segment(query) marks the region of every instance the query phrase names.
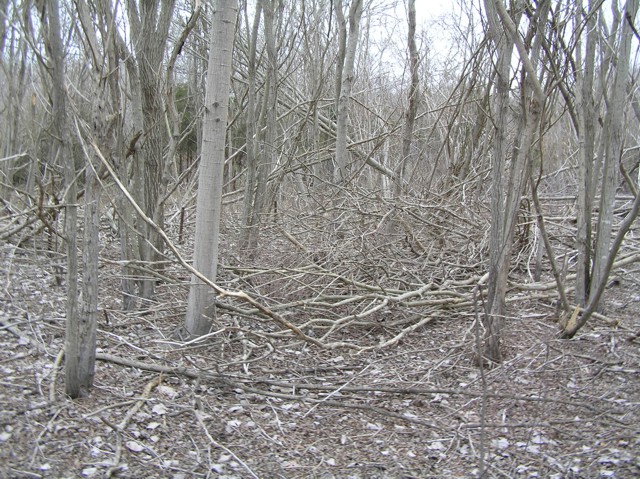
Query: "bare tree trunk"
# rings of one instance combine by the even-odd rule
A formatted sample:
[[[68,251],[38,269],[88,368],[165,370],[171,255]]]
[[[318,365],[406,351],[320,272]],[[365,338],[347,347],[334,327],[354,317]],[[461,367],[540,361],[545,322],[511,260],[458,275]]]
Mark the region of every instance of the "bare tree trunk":
[[[605,267],[611,244],[616,190],[618,185],[618,174],[619,164],[622,154],[624,127],[624,116],[626,101],[626,89],[628,78],[632,31],[626,18],[622,18],[621,41],[618,52],[614,84],[607,103],[607,112],[605,118],[604,144],[605,148],[602,183],[597,228],[597,232],[592,279],[593,284],[599,284],[609,274]],[[626,0],[625,15],[629,15],[634,20],[637,9],[638,0]]]
[[[121,163],[123,152],[123,116],[121,110],[119,75],[119,63],[112,7],[108,1],[98,2],[92,12],[85,0],[77,0],[78,17],[88,46],[88,55],[92,60],[97,96],[92,106],[92,141],[116,164]],[[80,355],[83,359],[79,367],[79,374],[82,379],[82,389],[87,392],[92,386],[95,373],[96,337],[98,314],[100,205],[102,189],[99,177],[100,161],[94,161],[95,155],[93,148],[83,148],[86,156],[83,252],[81,319],[83,325],[80,343]],[[128,231],[128,226],[123,226],[124,231]]]
[[[347,171],[348,161],[347,142],[348,110],[354,78],[354,66],[359,34],[359,26],[363,8],[361,0],[352,0],[348,15],[349,29],[345,51],[343,67],[338,63],[337,83],[339,80],[339,93],[337,97],[336,140],[336,148],[335,155],[336,167],[334,181],[337,185],[343,185],[348,175]],[[335,4],[336,13],[340,20],[343,16],[341,0],[337,0]]]
[[[595,146],[595,110],[593,88],[594,84],[596,35],[596,17],[597,13],[594,9],[594,0],[590,0],[586,21],[586,29],[585,64],[584,69],[578,68],[578,84],[576,89],[578,96],[578,110],[580,131],[578,132],[579,152],[580,157],[578,171],[578,179],[579,183],[578,192],[576,245],[578,254],[576,268],[575,302],[584,307],[589,296],[591,267],[591,251],[593,189],[593,166]],[[581,58],[582,44],[575,50],[578,58],[578,65],[582,65]]]
[[[247,104],[246,149],[247,172],[245,178],[242,227],[240,237],[240,249],[251,253],[255,248],[257,243],[258,227],[254,222],[255,197],[257,160],[257,134],[259,117],[256,104],[257,93],[256,88],[257,60],[256,62],[256,47],[262,8],[262,0],[258,0],[256,4],[251,32],[248,41],[248,62],[247,69],[248,79]],[[245,16],[247,32],[250,30],[247,16],[247,7],[245,4]]]
[[[82,300],[80,310],[81,324],[79,342],[79,360],[78,374],[81,384],[81,388],[87,393],[92,386],[95,372],[96,337],[98,314],[98,288],[100,211],[101,186],[93,165],[87,164],[85,172],[85,200],[84,223],[82,285]],[[90,163],[92,159],[88,158],[86,162]]]
[[[0,66],[5,76],[9,81],[9,85],[4,86],[10,91],[7,97],[8,109],[12,112],[11,117],[12,121],[7,121],[3,128],[3,146],[0,153],[4,158],[0,163],[0,201],[7,205],[10,201],[12,181],[12,168],[14,161],[8,158],[17,153],[16,147],[17,131],[17,127],[20,109],[19,104],[24,94],[24,89],[20,88],[16,92],[15,85],[22,85],[21,78],[14,80],[13,79],[16,74],[13,70],[15,66],[12,59],[15,58],[12,50],[9,54],[10,62],[5,63],[5,47],[7,34],[8,10],[9,3],[8,0],[0,0]],[[25,61],[23,57],[21,72],[20,77],[24,76],[24,67]],[[11,42],[11,51],[13,48],[13,42]]]
[[[6,42],[7,25],[9,0],[0,0],[0,56],[0,62],[4,61],[3,60],[4,50]]]
[[[489,17],[491,34],[498,51],[496,83],[496,109],[493,115],[496,129],[492,173],[492,186],[491,209],[492,218],[489,249],[489,281],[485,325],[484,350],[479,361],[500,362],[502,358],[500,347],[501,332],[505,309],[505,301],[513,238],[518,210],[525,182],[525,175],[530,157],[530,149],[544,102],[544,96],[537,76],[536,69],[545,24],[550,5],[549,0],[540,2],[536,11],[538,25],[532,24],[536,35],[530,59],[517,32],[518,21],[514,21],[508,14],[501,0],[487,0],[485,3]],[[517,47],[523,64],[522,99],[520,123],[511,160],[507,162],[506,146],[507,122],[509,111],[509,79],[513,46]],[[505,179],[505,171],[509,172]]]
[[[402,154],[400,160],[395,169],[395,186],[394,190],[396,197],[401,196],[405,177],[405,171],[407,162],[411,155],[411,150],[414,133],[415,121],[417,113],[419,100],[419,91],[418,52],[415,39],[416,23],[416,19],[415,0],[409,0],[408,5],[408,39],[409,59],[410,77],[411,79],[408,94],[408,107],[405,113],[405,121],[402,134]]]
[[[196,215],[196,226],[193,267],[214,282],[217,274],[219,229],[221,213],[227,118],[232,65],[233,44],[238,8],[237,0],[217,0],[213,15],[212,22],[203,132],[202,158],[200,163]],[[189,296],[185,324],[185,328],[190,335],[199,336],[207,333],[210,326],[209,320],[202,314],[212,301],[212,293],[209,287],[193,275]]]
[[[67,120],[66,93],[64,74],[64,56],[60,25],[58,0],[45,0],[40,7],[42,24],[47,52],[50,62],[50,71],[52,79],[52,135],[50,153],[50,161],[54,164],[57,160],[62,163],[66,189],[64,230],[67,258],[67,271],[66,275],[67,289],[65,349],[65,391],[72,398],[80,397],[86,393],[85,387],[87,378],[83,376],[84,372],[82,365],[84,360],[82,344],[85,328],[78,315],[78,287],[77,276],[78,272],[77,251],[77,193],[75,164],[71,154]]]
[[[164,120],[163,81],[162,67],[175,0],[164,0],[157,2],[127,0],[127,11],[134,42],[136,61],[138,71],[144,136],[143,154],[142,161],[137,162],[135,193],[139,204],[145,213],[162,229],[164,220],[163,206],[160,202],[162,189],[165,180],[163,176],[164,167],[163,152],[166,141],[166,129]],[[163,249],[163,241],[154,229],[142,221],[138,226],[144,234],[139,243],[141,260],[151,268],[156,268]],[[145,299],[151,299],[154,293],[155,279],[147,276],[141,283],[140,296]]]
[[[245,198],[245,206],[250,208],[246,210],[247,215],[246,219],[247,225],[246,232],[248,236],[245,239],[246,249],[250,258],[254,254],[258,244],[258,234],[262,217],[269,205],[267,199],[269,174],[275,159],[275,143],[277,125],[277,48],[274,33],[274,24],[276,3],[272,0],[263,0],[258,7],[262,7],[264,15],[264,37],[267,62],[263,97],[259,115],[256,115],[257,121],[249,119],[250,124],[255,121],[258,127],[257,133],[251,141],[253,152],[253,170],[247,175],[248,183],[252,183],[250,190],[245,189],[245,194],[251,195],[249,199]],[[254,20],[254,33],[257,26],[258,19]],[[261,145],[258,156],[257,144]],[[248,127],[247,134],[251,131]],[[261,138],[258,142],[256,137]]]
[[[276,205],[279,182],[274,180],[269,188],[269,176],[277,161],[277,151],[275,143],[278,131],[278,60],[276,40],[274,31],[275,27],[276,10],[278,2],[274,0],[265,0],[264,20],[265,38],[265,46],[267,53],[267,78],[265,104],[266,108],[265,117],[266,121],[261,159],[258,166],[256,201],[257,210],[253,213],[258,215],[255,221],[256,225],[261,223],[261,215],[267,214]]]
[[[626,89],[629,79],[631,43],[634,32],[630,23],[636,16],[640,0],[627,0],[620,27],[620,42],[617,54],[615,77],[612,90],[608,101],[604,127],[604,135],[605,151],[600,204],[598,216],[597,233],[593,270],[587,306],[581,315],[573,315],[563,327],[562,335],[566,338],[573,337],[586,323],[590,317],[598,308],[611,268],[624,236],[640,211],[640,195],[636,195],[632,211],[626,216],[612,244],[612,223],[618,174],[618,168],[624,147],[624,118],[627,101]]]
[[[506,256],[503,250],[505,246],[504,229],[505,218],[504,213],[504,193],[505,187],[503,177],[507,162],[506,153],[507,143],[506,132],[509,109],[508,105],[509,99],[510,64],[514,45],[512,40],[505,38],[501,28],[494,0],[485,0],[485,6],[489,19],[489,31],[497,50],[496,74],[495,81],[495,105],[493,115],[495,130],[493,153],[491,208],[491,216],[489,274],[489,287],[487,303],[487,317],[485,323],[485,341],[482,362],[485,358],[496,363],[501,360],[500,341],[500,332],[504,310],[504,297],[506,293],[506,279],[508,272],[508,265]]]
[[[396,163],[394,168],[393,187],[393,197],[397,206],[405,186],[405,174],[407,163],[410,158],[419,99],[419,79],[418,62],[419,58],[415,39],[416,23],[416,17],[415,0],[409,0],[408,5],[408,40],[410,81],[407,98],[408,102],[407,110],[405,112],[405,120],[402,131],[402,146],[400,158]],[[398,212],[392,212],[387,228],[387,233],[391,235],[396,234],[399,229],[398,218],[394,217]],[[385,140],[385,147],[389,141]],[[383,183],[387,180],[383,178]]]

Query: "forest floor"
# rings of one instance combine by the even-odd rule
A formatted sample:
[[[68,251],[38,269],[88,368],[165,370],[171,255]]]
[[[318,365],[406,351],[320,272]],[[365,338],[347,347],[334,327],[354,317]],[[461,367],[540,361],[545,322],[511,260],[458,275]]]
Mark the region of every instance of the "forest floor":
[[[116,242],[105,239],[102,254],[100,316],[95,384],[90,396],[74,401],[65,397],[63,359],[65,289],[56,278],[55,257],[7,242],[0,245],[3,281],[0,296],[0,477],[19,478],[121,477],[126,478],[467,478],[485,471],[485,477],[624,478],[640,477],[640,336],[640,267],[635,263],[616,269],[606,295],[604,315],[618,322],[616,326],[596,317],[572,340],[559,340],[554,296],[512,289],[503,335],[504,362],[492,369],[479,369],[473,362],[475,308],[471,306],[441,307],[417,328],[408,330],[424,315],[415,303],[410,315],[399,304],[375,312],[376,320],[335,330],[330,340],[355,343],[357,347],[322,348],[275,328],[266,318],[219,307],[212,334],[203,341],[177,341],[174,337],[184,315],[187,275],[174,265],[174,281],[158,285],[156,302],[145,311],[124,312],[119,309],[118,272]],[[270,301],[282,286],[271,271],[227,266],[221,272],[221,284],[231,289],[249,287],[259,300]],[[303,302],[294,288],[285,293],[304,305],[286,309],[288,321],[306,321],[302,312],[327,318],[318,301]],[[294,256],[290,242],[264,238],[263,256],[279,263]],[[369,347],[394,337],[400,331],[406,332],[385,347]],[[310,337],[323,338],[323,329],[308,328]],[[291,272],[287,284],[304,281]],[[351,312],[334,313],[336,320]]]

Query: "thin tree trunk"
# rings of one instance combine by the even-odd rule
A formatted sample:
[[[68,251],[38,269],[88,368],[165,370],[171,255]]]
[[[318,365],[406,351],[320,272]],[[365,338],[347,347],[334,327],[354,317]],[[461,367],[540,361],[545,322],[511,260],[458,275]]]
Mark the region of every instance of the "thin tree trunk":
[[[85,328],[78,315],[78,292],[77,229],[77,193],[75,164],[70,149],[67,118],[66,93],[64,74],[64,56],[60,25],[58,0],[44,0],[42,7],[42,19],[47,52],[50,62],[50,71],[52,79],[52,136],[50,152],[50,160],[54,165],[56,160],[62,163],[66,189],[64,231],[66,245],[67,263],[66,283],[67,289],[65,351],[65,392],[74,399],[85,394],[82,364],[84,359],[82,344]]]
[[[344,64],[342,69],[338,63],[339,74],[337,75],[340,81],[340,87],[337,99],[336,136],[336,149],[335,153],[336,167],[334,181],[337,185],[343,185],[347,178],[348,174],[347,170],[348,164],[347,139],[348,110],[354,78],[354,72],[355,56],[358,44],[360,19],[362,14],[362,0],[352,0],[350,7],[348,20],[349,26],[348,37],[346,41]],[[342,14],[342,1],[336,1],[336,11],[339,19]]]
[[[485,340],[484,349],[481,353],[485,358],[477,358],[481,361],[487,360],[497,362],[501,361],[500,340],[500,332],[504,310],[504,297],[506,293],[506,278],[508,271],[505,254],[503,250],[505,245],[504,230],[504,193],[505,187],[503,177],[507,162],[506,155],[507,140],[506,135],[506,130],[509,111],[509,97],[510,63],[514,45],[512,40],[504,37],[493,0],[485,0],[485,6],[489,19],[489,30],[497,50],[497,55],[495,83],[495,105],[493,115],[495,130],[493,149],[493,158],[491,196],[491,214],[489,274],[489,283],[487,303],[487,316],[485,320]]]
[[[563,327],[562,337],[571,338],[584,326],[593,313],[597,311],[611,268],[624,237],[640,210],[640,196],[636,196],[632,210],[625,218],[612,243],[612,223],[618,174],[618,166],[622,155],[624,143],[624,118],[627,101],[626,87],[629,77],[631,46],[631,41],[634,33],[630,21],[636,17],[640,1],[636,0],[627,0],[621,24],[621,41],[618,49],[614,82],[607,107],[604,129],[604,144],[605,151],[600,204],[598,217],[596,245],[594,255],[594,262],[587,306],[581,315],[573,315]]]
[[[14,60],[17,56],[14,51],[14,40],[16,36],[12,31],[8,55],[9,62],[5,62],[5,48],[7,33],[8,13],[9,0],[0,0],[0,67],[8,83],[4,85],[9,91],[7,109],[11,112],[3,127],[3,144],[0,154],[4,157],[0,164],[0,201],[6,204],[10,204],[13,183],[12,172],[15,161],[8,158],[18,153],[17,144],[20,113],[20,105],[25,91],[23,85],[26,61],[25,55],[21,55],[22,59],[20,67],[16,73]]]
[[[419,91],[418,52],[415,39],[416,23],[416,17],[415,0],[409,0],[408,5],[408,39],[407,39],[409,55],[410,82],[407,96],[408,104],[405,114],[405,120],[402,131],[402,147],[400,157],[394,168],[393,187],[393,197],[397,206],[404,189],[406,167],[410,157],[414,133],[415,123],[419,100]],[[397,213],[393,212],[387,225],[387,234],[394,235],[399,229],[398,218],[395,217]],[[385,147],[389,141],[385,140]]]
[[[202,159],[200,163],[196,215],[196,225],[193,267],[215,283],[217,273],[219,229],[221,213],[227,117],[231,77],[233,44],[238,7],[237,0],[218,0],[215,6],[212,21],[203,131]],[[198,336],[208,333],[210,322],[204,315],[205,310],[212,302],[213,297],[211,289],[199,279],[193,276],[189,295],[184,329],[191,335]]]
[[[628,80],[632,31],[625,17],[621,23],[621,41],[618,51],[614,84],[607,105],[607,113],[605,119],[605,130],[604,143],[605,151],[603,167],[603,174],[597,228],[597,233],[592,278],[593,284],[598,284],[607,276],[606,265],[611,246],[615,201],[615,197],[618,184],[618,172],[624,139],[624,117],[625,107],[627,103],[626,88]],[[626,0],[625,15],[629,15],[634,20],[637,9],[638,0]]]
[[[275,6],[273,0],[263,0],[262,5],[264,16],[264,34],[267,57],[266,77],[264,85],[264,93],[260,113],[257,118],[261,139],[260,155],[254,150],[255,175],[253,179],[255,186],[249,193],[253,195],[249,219],[250,229],[250,244],[247,250],[250,257],[254,255],[258,242],[259,227],[267,206],[267,185],[271,168],[274,161],[274,145],[277,122],[277,56],[274,32],[273,33]],[[258,143],[254,138],[253,143],[254,148]]]
[[[597,13],[594,9],[594,0],[589,0],[589,10],[586,20],[586,29],[585,64],[584,69],[578,68],[577,75],[578,110],[580,130],[578,134],[579,151],[577,221],[576,245],[577,253],[575,299],[577,304],[584,306],[589,296],[591,267],[591,251],[593,188],[593,166],[595,146],[595,109],[593,91],[595,67],[596,25],[596,17]],[[579,67],[581,58],[582,44],[576,50]]]
[[[243,220],[240,238],[240,249],[252,253],[256,247],[258,232],[258,225],[254,224],[255,195],[257,160],[257,129],[259,116],[256,110],[256,75],[257,71],[256,52],[256,46],[262,9],[262,0],[258,0],[256,4],[252,27],[248,43],[248,76],[247,107],[246,146],[247,171],[245,182],[243,205]],[[248,19],[245,5],[245,15],[247,31],[249,28]]]
[[[494,117],[496,128],[494,148],[494,164],[492,170],[491,226],[489,251],[489,277],[484,349],[478,361],[500,362],[502,358],[500,347],[501,332],[505,310],[505,301],[513,238],[518,210],[525,183],[527,165],[530,160],[530,149],[545,99],[537,75],[536,66],[538,62],[542,38],[550,4],[548,0],[539,3],[536,13],[538,25],[532,25],[536,35],[530,59],[517,32],[517,22],[510,18],[501,0],[486,0],[486,8],[489,13],[491,33],[498,50],[496,85],[497,108]],[[506,151],[506,130],[509,111],[509,78],[512,52],[516,45],[523,65],[521,118],[510,163],[508,167]],[[509,174],[505,185],[505,171]],[[505,37],[500,38],[503,29]]]
[[[78,373],[81,389],[87,393],[92,388],[95,372],[96,337],[98,314],[98,288],[100,209],[101,187],[99,180],[92,165],[88,164],[85,171],[85,200],[84,223],[83,251],[82,286],[82,301],[80,307],[81,326],[79,333],[79,358]],[[88,163],[92,160],[87,158]]]
[[[164,215],[161,201],[161,191],[165,181],[163,174],[164,170],[163,153],[167,137],[164,118],[163,85],[163,62],[175,0],[163,0],[159,2],[140,1],[138,6],[134,0],[127,0],[127,11],[134,40],[135,53],[139,79],[139,92],[141,100],[142,124],[144,135],[144,145],[142,151],[142,161],[137,161],[136,182],[134,190],[139,204],[143,210],[159,227],[163,229]],[[153,269],[157,268],[164,245],[156,230],[142,221],[138,228],[144,233],[139,243],[141,260]],[[152,277],[146,277],[141,281],[140,296],[147,300],[153,298],[156,280]]]
[[[273,181],[269,188],[269,175],[276,165],[277,159],[277,152],[275,144],[278,131],[278,117],[277,113],[278,99],[278,60],[276,40],[274,33],[277,3],[275,0],[265,0],[264,22],[265,34],[265,46],[267,53],[267,70],[265,130],[263,146],[263,154],[258,169],[256,199],[257,215],[266,215],[277,203],[277,191],[281,181]],[[262,217],[258,216],[256,223],[260,224]]]
[[[415,0],[409,0],[408,5],[408,43],[409,55],[410,75],[411,79],[408,94],[408,107],[405,113],[405,121],[402,134],[402,154],[395,172],[395,186],[394,190],[396,197],[401,196],[405,177],[406,165],[411,155],[411,150],[414,133],[415,120],[417,114],[419,99],[418,52],[415,39],[416,23],[416,17]]]

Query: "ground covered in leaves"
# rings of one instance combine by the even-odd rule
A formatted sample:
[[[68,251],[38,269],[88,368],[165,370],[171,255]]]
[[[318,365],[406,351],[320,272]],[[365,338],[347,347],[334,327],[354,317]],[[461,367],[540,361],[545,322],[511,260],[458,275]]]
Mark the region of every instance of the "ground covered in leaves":
[[[438,243],[438,238],[420,241],[421,229],[405,231],[402,246],[365,242],[378,223],[375,219],[339,251],[307,248],[304,235],[314,236],[314,217],[299,221],[309,230],[275,227],[260,256],[248,266],[223,251],[222,286],[247,291],[287,322],[300,327],[303,337],[238,301],[219,300],[211,334],[201,340],[177,340],[176,332],[183,318],[187,277],[177,264],[164,275],[176,280],[159,285],[156,303],[131,313],[119,309],[118,277],[117,246],[104,235],[96,384],[90,396],[73,402],[64,396],[63,358],[65,290],[58,277],[60,259],[34,249],[34,243],[0,245],[2,267],[0,349],[0,477],[33,478],[117,477],[128,478],[454,478],[473,477],[484,471],[485,477],[628,478],[640,476],[640,311],[640,274],[635,261],[616,269],[606,299],[604,317],[597,317],[572,340],[558,340],[556,297],[551,290],[527,282],[527,271],[515,271],[504,335],[505,361],[494,369],[479,369],[474,363],[476,305],[471,302],[473,286],[482,275],[480,249],[464,244],[465,231],[460,225],[454,234],[440,232],[467,260],[463,266],[424,246]],[[225,233],[225,251],[233,251],[231,228]],[[477,227],[471,219],[460,219],[470,231]],[[436,232],[437,217],[427,228]]]

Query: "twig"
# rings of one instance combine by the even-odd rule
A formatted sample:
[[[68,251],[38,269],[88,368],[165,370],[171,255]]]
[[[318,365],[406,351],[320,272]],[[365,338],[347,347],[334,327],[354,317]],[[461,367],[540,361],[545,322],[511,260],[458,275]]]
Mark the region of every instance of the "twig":
[[[376,346],[372,346],[362,349],[361,352],[370,350],[375,349],[382,349],[396,344],[403,338],[407,335],[413,332],[417,329],[429,323],[435,319],[435,315],[431,315],[426,317],[414,324],[405,328],[396,335],[388,340],[381,343]]]
[[[224,451],[230,455],[250,473],[255,479],[259,479],[259,476],[243,461],[238,457],[235,453],[225,446],[219,443],[212,437],[202,419],[199,411],[194,409],[193,412],[196,419],[198,423],[201,427],[209,440],[214,446]]]
[[[550,282],[529,284],[512,284],[510,288],[526,291],[542,291],[553,290],[557,285],[555,280]],[[630,264],[640,261],[640,253],[635,252],[621,257],[612,264],[612,269],[617,269]],[[575,274],[570,274],[566,276],[565,281],[570,281],[575,280],[576,276]]]
[[[49,402],[54,403],[56,399],[56,382],[58,371],[64,357],[64,346],[59,352],[53,365],[53,368],[51,380],[49,387]]]
[[[224,289],[212,281],[191,265],[184,259],[177,248],[162,229],[150,218],[143,211],[120,180],[111,166],[105,158],[95,142],[92,143],[97,155],[104,165],[123,194],[136,211],[142,220],[155,230],[172,252],[179,263],[188,271],[216,292],[221,297],[233,297],[247,302],[259,310],[259,311],[293,332],[306,342],[311,343],[324,349],[333,349],[343,346],[347,346],[354,347],[346,343],[338,343],[326,344],[303,333],[298,327],[281,316],[272,311],[268,308],[243,291],[232,291]]]
[[[486,430],[485,426],[486,420],[486,410],[488,399],[487,383],[484,369],[485,359],[482,350],[482,345],[480,337],[480,307],[478,303],[478,298],[482,298],[482,288],[479,283],[474,290],[473,298],[474,304],[475,326],[475,344],[476,350],[475,352],[480,372],[482,388],[482,398],[480,416],[480,433],[479,456],[479,477],[483,478],[486,472],[485,458],[486,450]],[[483,314],[487,314],[483,306]]]
[[[355,380],[355,379],[358,376],[354,375],[347,382],[337,388],[333,390],[320,401],[310,408],[306,413],[301,416],[304,418],[307,416],[320,405],[323,403],[329,402],[329,399],[337,394],[342,390],[348,386],[348,384]],[[367,365],[358,373],[361,374],[369,368],[369,365]]]
[[[538,195],[538,182],[535,181],[532,170],[529,170],[529,179],[531,186],[532,197],[536,213],[536,220],[543,242],[555,281],[556,285],[556,289],[560,297],[563,310],[566,313],[571,309],[566,294],[566,290],[561,273],[556,263],[554,251],[547,233],[543,214]]]
[[[308,253],[308,250],[292,235],[287,231],[285,229],[283,226],[280,226],[280,230],[288,240],[298,248],[304,253]]]
[[[120,470],[120,461],[122,454],[122,434],[126,428],[131,419],[138,411],[147,400],[152,390],[162,382],[162,374],[149,382],[148,382],[143,391],[141,396],[127,413],[121,422],[117,425],[112,424],[102,416],[99,418],[108,425],[115,431],[117,440],[115,456],[112,464],[107,471],[105,475],[110,478]]]
[[[148,382],[143,390],[141,397],[138,399],[134,405],[128,412],[123,419],[117,426],[119,431],[124,431],[131,419],[139,410],[149,397],[152,390],[156,387],[161,384],[162,380],[162,373],[158,377]]]
[[[171,375],[182,376],[203,381],[215,381],[235,389],[240,389],[247,393],[270,397],[299,401],[308,401],[321,402],[322,400],[300,395],[279,393],[256,388],[247,384],[263,384],[300,390],[330,391],[335,389],[336,385],[329,385],[302,383],[295,383],[259,377],[252,378],[236,377],[219,373],[213,373],[186,368],[175,368],[126,359],[98,352],[96,359],[139,369],[155,372],[161,372],[165,375]],[[439,388],[398,387],[374,386],[369,387],[351,386],[341,387],[341,392],[358,393],[384,393],[400,395],[427,395],[444,394],[465,396],[475,398],[484,393],[467,389]],[[558,404],[566,404],[566,399],[557,399],[534,396],[520,396],[511,394],[491,393],[486,393],[486,397],[490,399],[506,399],[516,401],[534,402]],[[591,403],[573,402],[572,405],[594,411],[594,407]]]
[[[25,334],[19,329],[12,324],[7,323],[7,322],[0,318],[0,324],[2,327],[2,329],[5,329],[23,341],[29,344],[37,349],[38,351],[46,354],[46,351],[42,345],[34,340],[30,337]]]
[[[131,404],[135,403],[135,400],[130,400],[107,405],[91,412],[83,415],[82,418],[85,419],[95,416],[107,410],[112,409],[118,408],[131,405]]]

